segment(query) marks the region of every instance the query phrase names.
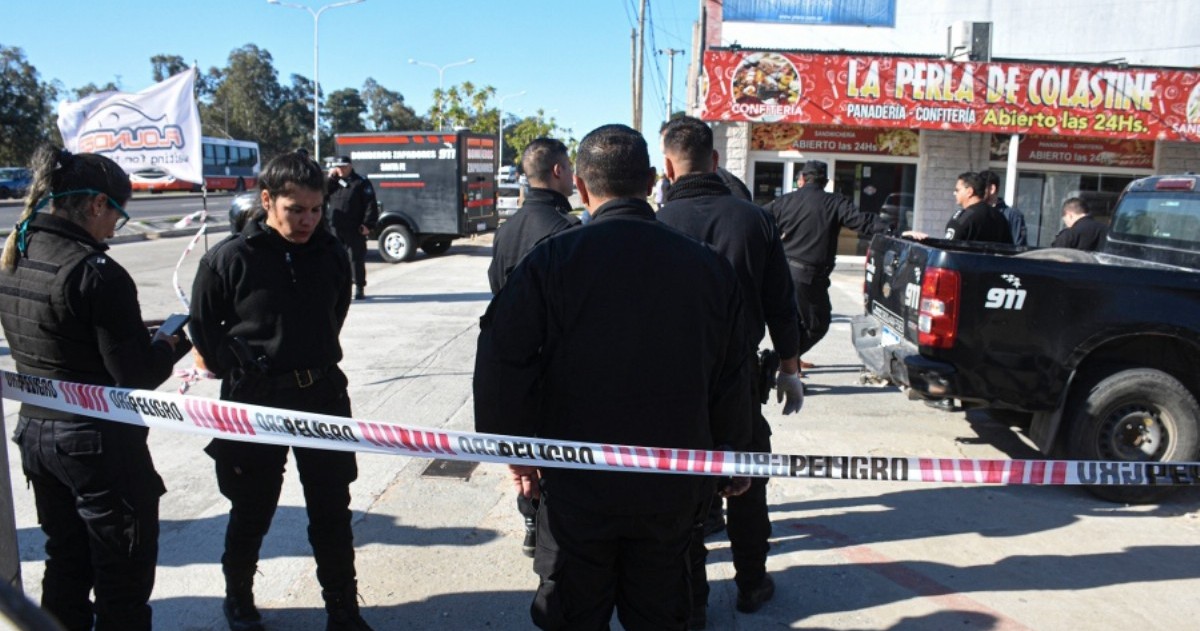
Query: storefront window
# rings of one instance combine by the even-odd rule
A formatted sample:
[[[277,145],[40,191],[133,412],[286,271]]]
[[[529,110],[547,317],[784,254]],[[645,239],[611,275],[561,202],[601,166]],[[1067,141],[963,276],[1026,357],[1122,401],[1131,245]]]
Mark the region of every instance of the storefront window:
[[[756,161],[754,165],[753,184],[752,196],[755,203],[763,205],[772,201],[783,194],[785,189],[784,168],[784,163],[780,162]]]

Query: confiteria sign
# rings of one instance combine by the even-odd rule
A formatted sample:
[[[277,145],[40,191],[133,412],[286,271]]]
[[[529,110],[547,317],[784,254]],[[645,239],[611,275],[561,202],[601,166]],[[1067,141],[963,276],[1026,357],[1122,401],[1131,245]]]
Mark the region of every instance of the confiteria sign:
[[[939,59],[787,52],[710,50],[705,53],[702,87],[702,118],[711,121],[783,122],[864,127],[884,127],[1147,140],[1200,141],[1200,72],[1176,69],[1128,68],[1022,63],[951,62]]]

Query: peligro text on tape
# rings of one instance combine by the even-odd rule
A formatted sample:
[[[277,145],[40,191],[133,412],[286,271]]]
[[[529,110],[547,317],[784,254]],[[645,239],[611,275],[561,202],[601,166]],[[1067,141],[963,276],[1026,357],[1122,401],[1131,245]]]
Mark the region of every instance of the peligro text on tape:
[[[378,421],[360,420],[162,392],[88,385],[2,371],[0,386],[4,398],[55,410],[80,414],[99,419],[198,434],[210,437],[279,445],[445,459],[594,470],[706,475],[973,484],[1031,485],[1084,485],[1159,486],[1200,485],[1200,462],[1149,462],[955,459],[830,455],[803,455],[629,446],[439,430]]]

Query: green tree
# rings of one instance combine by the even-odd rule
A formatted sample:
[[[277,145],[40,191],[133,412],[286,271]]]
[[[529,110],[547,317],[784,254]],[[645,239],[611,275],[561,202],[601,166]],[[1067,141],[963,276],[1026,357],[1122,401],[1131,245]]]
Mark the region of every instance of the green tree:
[[[574,138],[569,138],[570,130],[559,127],[553,117],[546,119],[543,110],[539,109],[535,116],[528,116],[506,125],[504,136],[503,164],[518,164],[525,149],[533,140],[543,137],[558,138],[570,147]],[[572,149],[572,160],[575,153]]]
[[[152,73],[153,81],[157,83],[186,70],[189,66],[180,55],[168,55],[161,54],[151,57]]]
[[[360,93],[368,109],[366,117],[367,128],[372,131],[406,131],[428,129],[428,123],[416,114],[414,110],[405,104],[403,94],[386,89],[372,78],[367,78]]]
[[[278,113],[281,125],[288,139],[288,149],[305,148],[312,150],[313,114],[312,104],[314,85],[308,78],[298,74],[291,74],[291,85],[284,90],[283,100]],[[332,150],[332,139],[322,129],[321,144],[321,155],[329,155]]]
[[[202,121],[207,127],[224,128],[228,136],[236,138],[255,140],[259,143],[263,157],[268,159],[280,153],[293,149],[293,137],[279,113],[290,94],[280,83],[269,52],[251,43],[231,52],[226,68],[220,72],[221,81],[214,91],[210,106],[205,108],[208,116],[202,113]]]
[[[330,93],[325,99],[325,117],[329,124],[332,134],[365,132],[366,128],[362,119],[369,109],[357,89],[353,88],[345,88]]]
[[[51,110],[50,104],[56,96],[54,88],[41,82],[37,69],[27,61],[22,49],[0,45],[0,165],[27,164],[37,146],[47,140],[44,128],[45,121]]]
[[[496,95],[496,88],[489,86],[477,90],[473,83],[468,81],[444,91],[438,89],[434,91],[434,102],[430,109],[429,118],[436,125],[440,121],[441,128],[448,129],[464,128],[483,133],[496,133],[498,129],[498,110],[488,107],[488,101]]]
[[[94,83],[89,83],[73,90],[74,100],[78,101],[88,96],[95,94],[107,92],[120,91],[120,88],[113,82],[111,81],[103,85],[97,85]]]

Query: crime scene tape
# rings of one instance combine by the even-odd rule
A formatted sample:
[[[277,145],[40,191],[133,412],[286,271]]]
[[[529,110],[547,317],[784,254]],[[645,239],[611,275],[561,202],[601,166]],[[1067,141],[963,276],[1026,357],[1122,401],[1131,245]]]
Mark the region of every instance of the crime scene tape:
[[[417,457],[591,470],[729,476],[1009,485],[1055,485],[1179,486],[1200,484],[1200,462],[1150,462],[974,459],[789,454],[645,447],[545,439],[442,430],[325,415],[162,392],[80,384],[1,371],[0,394],[6,399],[105,420],[248,442]]]

